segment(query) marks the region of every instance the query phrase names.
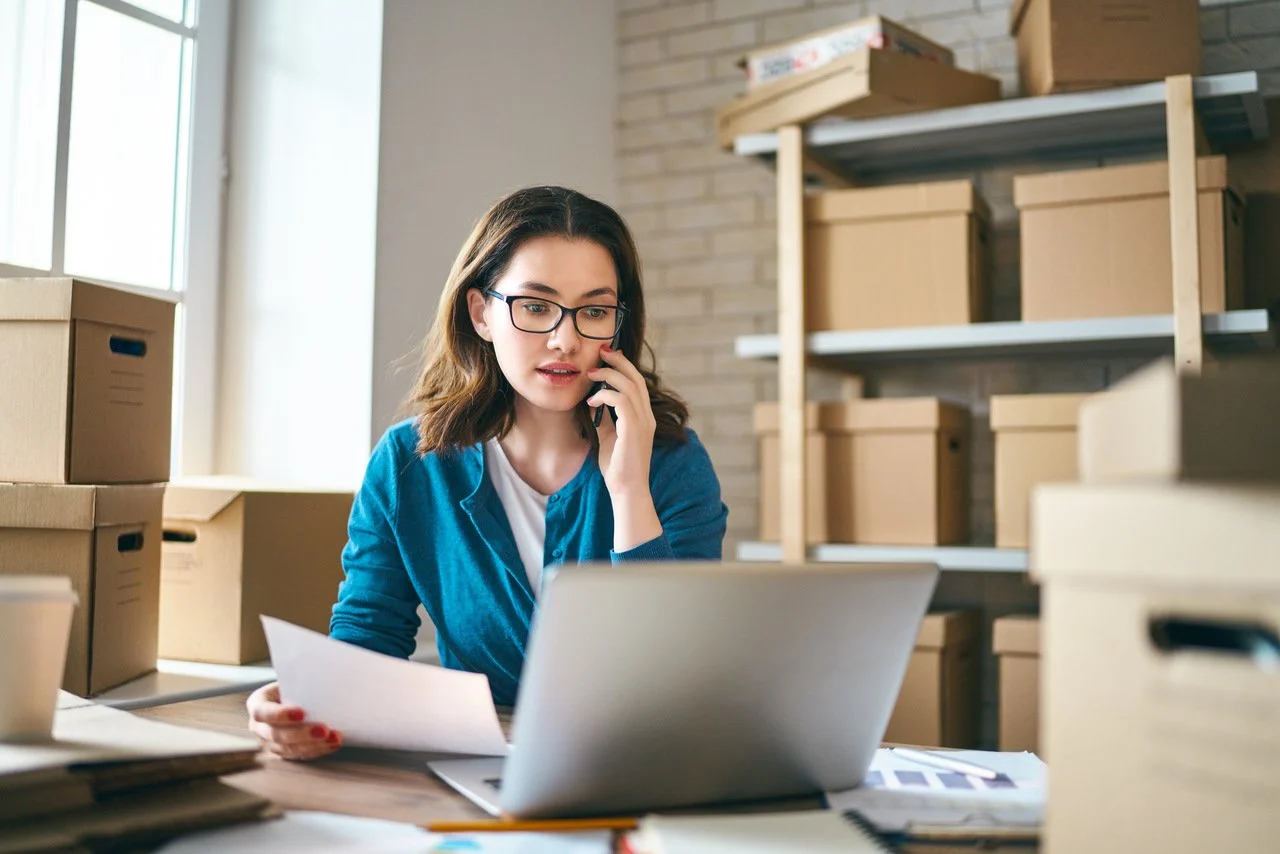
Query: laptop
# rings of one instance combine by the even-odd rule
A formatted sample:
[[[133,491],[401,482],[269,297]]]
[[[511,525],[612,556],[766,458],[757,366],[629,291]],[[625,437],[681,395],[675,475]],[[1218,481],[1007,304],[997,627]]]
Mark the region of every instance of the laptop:
[[[431,771],[487,812],[519,818],[583,817],[811,794],[854,787],[862,781],[887,726],[939,570],[933,565],[664,563],[565,566],[545,585],[532,628],[511,733],[512,750],[506,758],[448,759],[427,763]]]

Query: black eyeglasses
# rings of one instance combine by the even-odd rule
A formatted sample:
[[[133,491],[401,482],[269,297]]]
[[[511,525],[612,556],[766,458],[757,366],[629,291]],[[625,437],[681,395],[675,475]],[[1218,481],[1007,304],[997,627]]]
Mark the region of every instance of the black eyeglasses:
[[[558,327],[566,314],[572,316],[575,328],[581,337],[596,340],[611,340],[617,335],[627,308],[621,304],[613,305],[588,305],[570,308],[540,297],[507,295],[488,288],[484,293],[506,303],[508,307],[513,326],[520,331],[542,334],[550,333]]]

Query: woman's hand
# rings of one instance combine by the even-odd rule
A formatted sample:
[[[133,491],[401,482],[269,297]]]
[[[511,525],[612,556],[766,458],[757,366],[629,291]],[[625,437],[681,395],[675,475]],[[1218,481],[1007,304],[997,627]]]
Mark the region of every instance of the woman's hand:
[[[597,429],[599,444],[599,464],[614,507],[615,520],[614,551],[623,552],[662,535],[662,527],[654,507],[649,485],[649,477],[656,423],[643,374],[620,352],[603,346],[599,354],[607,365],[587,372],[592,381],[603,381],[613,388],[603,388],[587,398],[586,403],[593,408],[605,405],[614,407],[617,421],[604,414]]]
[[[341,746],[341,734],[323,724],[307,720],[302,708],[281,703],[278,681],[255,690],[246,701],[250,720],[249,729],[261,738],[264,748],[288,760],[310,760],[330,754]]]

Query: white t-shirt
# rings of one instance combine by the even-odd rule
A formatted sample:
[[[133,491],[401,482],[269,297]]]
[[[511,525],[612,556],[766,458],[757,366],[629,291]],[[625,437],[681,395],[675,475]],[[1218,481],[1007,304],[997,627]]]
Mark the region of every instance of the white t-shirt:
[[[497,439],[491,439],[483,443],[486,467],[510,523],[521,559],[535,594],[539,591],[542,579],[546,529],[546,515],[548,496],[541,494],[521,478],[512,465]]]

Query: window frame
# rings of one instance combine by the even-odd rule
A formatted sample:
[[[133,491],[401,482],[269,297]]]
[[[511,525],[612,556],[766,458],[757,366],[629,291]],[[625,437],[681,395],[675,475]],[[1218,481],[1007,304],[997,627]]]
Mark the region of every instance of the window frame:
[[[80,278],[176,303],[173,404],[173,475],[213,472],[215,467],[223,210],[229,173],[226,124],[233,0],[187,0],[196,7],[190,26],[129,4],[126,0],[83,0],[190,39],[194,45],[187,107],[179,113],[188,123],[186,186],[177,188],[178,198],[186,198],[186,234],[175,241],[183,250],[176,254],[170,291],[84,276]],[[0,277],[65,276],[67,185],[76,28],[80,0],[62,0],[64,7],[55,162],[51,268],[37,269],[0,262]]]

